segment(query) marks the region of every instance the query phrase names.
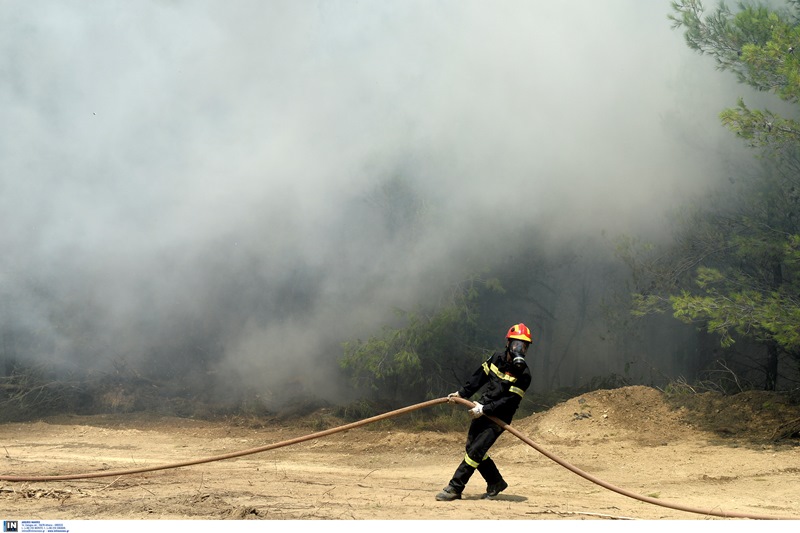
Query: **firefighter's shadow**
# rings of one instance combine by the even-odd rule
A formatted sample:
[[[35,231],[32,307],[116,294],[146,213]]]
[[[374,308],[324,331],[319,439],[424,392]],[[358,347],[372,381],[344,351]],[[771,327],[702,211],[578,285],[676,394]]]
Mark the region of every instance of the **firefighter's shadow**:
[[[483,498],[482,495],[470,497],[464,499],[477,500],[494,501],[511,502],[520,503],[528,500],[528,498],[524,496],[509,494],[500,494],[496,496],[491,498]]]

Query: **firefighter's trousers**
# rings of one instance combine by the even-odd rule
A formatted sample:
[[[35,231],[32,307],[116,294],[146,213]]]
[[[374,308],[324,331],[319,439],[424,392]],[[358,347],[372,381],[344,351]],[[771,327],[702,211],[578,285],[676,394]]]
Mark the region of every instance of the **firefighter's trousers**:
[[[463,491],[467,483],[476,469],[482,476],[488,485],[499,483],[503,479],[495,463],[488,455],[489,450],[503,432],[505,430],[486,417],[482,416],[472,421],[468,431],[466,443],[466,453],[464,459],[456,470],[449,484],[454,489],[459,493]]]

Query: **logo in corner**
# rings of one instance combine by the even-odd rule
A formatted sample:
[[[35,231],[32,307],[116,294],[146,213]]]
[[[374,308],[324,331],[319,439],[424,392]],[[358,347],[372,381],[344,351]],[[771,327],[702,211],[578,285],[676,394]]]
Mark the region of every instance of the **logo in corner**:
[[[15,533],[19,531],[18,526],[18,521],[4,521],[3,524],[3,532],[10,532]]]

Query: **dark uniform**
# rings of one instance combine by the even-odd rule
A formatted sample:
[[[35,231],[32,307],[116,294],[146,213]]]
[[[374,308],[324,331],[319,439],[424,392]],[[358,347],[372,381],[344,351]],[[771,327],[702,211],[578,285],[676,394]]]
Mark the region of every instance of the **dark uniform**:
[[[487,386],[478,402],[483,404],[483,414],[497,418],[509,425],[526,391],[531,383],[531,375],[527,365],[515,365],[507,359],[506,352],[495,352],[469,379],[464,387],[458,391],[460,397],[469,398],[484,386]],[[450,487],[460,494],[476,468],[490,487],[505,483],[494,462],[488,455],[488,451],[505,430],[484,415],[473,420],[468,430],[465,456],[449,483]]]

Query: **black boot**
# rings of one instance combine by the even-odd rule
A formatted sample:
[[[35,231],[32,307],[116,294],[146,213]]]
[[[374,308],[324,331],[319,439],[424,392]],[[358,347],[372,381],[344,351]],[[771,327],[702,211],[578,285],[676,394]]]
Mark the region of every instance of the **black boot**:
[[[491,499],[497,496],[501,492],[507,488],[508,488],[508,484],[502,479],[498,482],[493,484],[488,485],[486,493],[482,497],[482,499]]]
[[[436,500],[441,501],[451,501],[457,499],[461,499],[461,494],[470,478],[476,469],[469,465],[466,461],[462,461],[459,465],[448,485],[436,496]]]
[[[461,492],[449,485],[436,495],[436,501],[452,501],[457,499],[461,499]]]

